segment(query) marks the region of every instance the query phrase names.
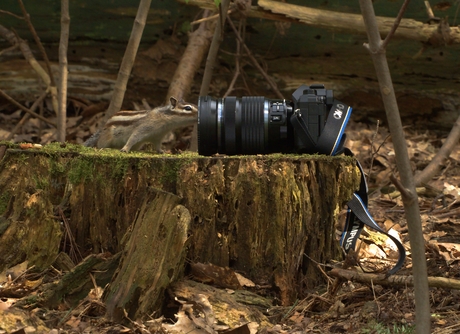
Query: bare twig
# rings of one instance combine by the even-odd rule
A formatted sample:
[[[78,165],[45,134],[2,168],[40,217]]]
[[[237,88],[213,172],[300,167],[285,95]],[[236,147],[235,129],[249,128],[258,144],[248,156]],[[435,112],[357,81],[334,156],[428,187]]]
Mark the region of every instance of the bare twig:
[[[401,188],[407,190],[402,198],[409,230],[409,236],[412,254],[412,259],[414,279],[416,314],[416,325],[418,334],[430,333],[430,308],[425,251],[425,243],[421,225],[420,210],[417,199],[417,195],[407,148],[407,144],[405,139],[398,106],[385,53],[385,49],[382,48],[382,42],[372,2],[372,0],[359,0],[360,5],[365,26],[367,31],[369,42],[367,46],[372,58],[379,83],[388,123],[394,145],[396,162],[401,180]],[[405,4],[409,1],[405,0]]]
[[[0,26],[0,36],[1,36],[14,46],[17,45],[20,49],[24,57],[28,62],[32,68],[36,71],[39,76],[44,82],[50,91],[51,83],[51,79],[47,72],[43,68],[38,62],[33,55],[29,47],[26,42],[14,34],[13,32],[1,25]]]
[[[430,21],[434,20],[432,21],[439,22],[440,20],[440,18],[436,17],[435,16],[432,9],[430,4],[428,0],[424,0],[425,6],[429,20]]]
[[[22,0],[18,0],[24,18],[32,34],[37,45],[42,55],[45,62],[47,68],[48,74],[50,77],[50,82],[52,86],[56,86],[54,78],[51,69],[49,59],[46,52],[36,31],[31,21],[30,16],[26,10]]]
[[[68,238],[69,244],[69,255],[74,263],[79,263],[81,262],[83,258],[78,245],[76,242],[71,230],[69,223],[61,207],[60,206],[58,207],[60,218],[62,219],[64,227],[65,234],[65,238],[64,243]]]
[[[411,203],[417,199],[413,197],[409,189],[405,188],[399,180],[392,174],[391,173],[390,178],[391,182],[393,183],[400,193],[404,201],[404,198],[407,202],[405,203],[413,204]]]
[[[110,104],[104,117],[104,119],[100,126],[103,126],[110,117],[121,109],[122,104],[130,74],[133,66],[146,22],[151,3],[151,0],[141,0],[138,9],[131,34],[119,71],[116,83]]]
[[[173,77],[166,97],[174,96],[178,98],[184,98],[184,96],[189,94],[195,74],[208,50],[211,40],[213,26],[216,22],[202,22],[194,32],[190,34],[186,49],[184,53],[188,57],[182,57],[177,67]],[[196,124],[193,128],[190,144],[190,151],[198,151],[197,136],[197,128]],[[205,10],[202,16],[205,18],[210,14],[210,10]]]
[[[236,50],[235,61],[235,69],[233,77],[225,94],[224,93],[224,97],[228,96],[232,91],[236,82],[237,78],[239,77],[240,71],[240,67],[241,47],[241,43],[237,40]],[[239,24],[238,31],[241,32],[242,22],[246,20],[240,20]]]
[[[275,82],[273,80],[265,71],[258,62],[252,54],[250,50],[244,42],[241,36],[232,21],[230,17],[229,16],[228,21],[228,22],[235,34],[241,44],[245,50],[248,56],[251,60],[253,64],[259,71],[266,80],[274,92],[280,99],[284,99],[284,97],[278,89]]]
[[[0,89],[0,95],[2,96],[10,102],[15,105],[22,110],[43,121],[55,127],[56,127],[56,124],[53,122],[38,114],[26,107],[22,105],[14,99],[7,94],[7,93]]]
[[[50,80],[48,85],[48,89],[50,93],[52,101],[53,108],[56,114],[58,113],[57,88],[51,68],[49,59],[46,52],[34,27],[31,21],[30,16],[26,10],[22,0],[18,0],[20,5],[23,16],[40,51],[45,62],[48,74]]]
[[[191,22],[190,25],[196,25],[201,23],[204,22],[216,19],[220,17],[220,13],[203,18],[196,20]],[[232,10],[228,10],[227,13],[227,15],[230,15],[232,12]]]
[[[17,44],[0,51],[0,56],[5,53],[7,53],[14,50],[18,48],[19,47]]]
[[[407,8],[409,1],[404,1],[403,5],[402,5],[393,25],[390,31],[387,35],[381,46],[381,48],[386,48],[391,38],[392,38],[396,31]]]
[[[8,11],[4,10],[0,10],[0,13],[9,15],[21,20],[24,20],[24,17],[18,15]]]
[[[220,14],[219,19],[216,25],[206,61],[205,71],[203,77],[200,93],[201,96],[207,95],[209,90],[209,86],[211,81],[217,55],[221,43],[223,39],[223,27],[225,23],[227,15],[228,5],[229,7],[230,0],[223,0],[219,5]]]
[[[61,0],[61,32],[59,48],[60,87],[59,92],[59,106],[57,118],[58,123],[57,140],[61,142],[65,142],[66,136],[66,123],[67,101],[67,90],[68,68],[67,52],[68,48],[69,30],[70,23],[69,6],[68,0]]]
[[[415,176],[415,184],[420,185],[429,181],[439,170],[451,153],[453,149],[457,146],[460,139],[460,116],[459,116],[453,126],[447,138],[444,143],[430,163],[426,166],[424,170]]]
[[[10,141],[13,137],[31,116],[31,114],[27,112],[24,116],[16,125],[5,139],[6,140]],[[45,98],[47,96],[47,92],[43,92],[41,96],[34,102],[30,109],[30,111],[34,112]]]

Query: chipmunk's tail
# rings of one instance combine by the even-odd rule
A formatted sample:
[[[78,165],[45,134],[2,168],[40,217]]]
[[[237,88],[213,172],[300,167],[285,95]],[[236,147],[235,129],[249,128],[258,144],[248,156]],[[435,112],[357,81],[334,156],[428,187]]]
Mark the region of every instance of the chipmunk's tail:
[[[101,130],[98,130],[88,138],[83,144],[84,146],[89,147],[95,147],[97,146],[97,142],[100,136]]]

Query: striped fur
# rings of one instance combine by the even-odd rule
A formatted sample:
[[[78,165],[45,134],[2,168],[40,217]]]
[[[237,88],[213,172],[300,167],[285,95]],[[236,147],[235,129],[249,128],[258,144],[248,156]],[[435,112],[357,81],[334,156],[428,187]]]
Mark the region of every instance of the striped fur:
[[[101,132],[97,140],[97,148],[115,148],[127,152],[131,150],[139,150],[144,143],[149,142],[153,143],[157,151],[161,152],[161,141],[166,134],[178,128],[196,124],[198,111],[196,105],[178,100],[171,96],[169,105],[156,108],[152,110],[132,111],[120,111],[110,118]]]

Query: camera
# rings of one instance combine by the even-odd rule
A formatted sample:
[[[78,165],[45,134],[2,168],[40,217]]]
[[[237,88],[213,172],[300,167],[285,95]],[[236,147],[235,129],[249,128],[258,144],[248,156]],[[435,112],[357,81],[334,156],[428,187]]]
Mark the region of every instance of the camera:
[[[333,155],[340,153],[345,138],[344,129],[351,113],[351,107],[333,98],[333,91],[325,88],[323,84],[301,85],[292,95],[292,100],[268,99],[262,96],[244,96],[240,98],[233,96],[223,98],[215,98],[208,96],[200,96],[198,103],[198,154],[209,156],[217,153],[230,155],[241,154],[294,153],[315,153]]]

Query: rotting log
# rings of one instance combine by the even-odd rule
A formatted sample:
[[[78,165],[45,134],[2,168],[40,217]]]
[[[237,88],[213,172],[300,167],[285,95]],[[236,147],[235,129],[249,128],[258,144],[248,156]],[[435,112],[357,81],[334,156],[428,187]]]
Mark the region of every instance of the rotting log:
[[[299,22],[311,26],[328,29],[341,32],[346,31],[357,34],[366,34],[361,14],[347,13],[334,11],[303,6],[270,0],[258,0],[257,6],[252,6],[245,11],[246,16],[251,17],[268,19],[280,21]],[[442,21],[439,25],[431,24],[410,19],[403,18],[394,36],[429,43],[435,46],[460,43],[460,27],[450,27]],[[376,17],[382,34],[387,34],[391,29],[395,19],[391,17]],[[179,0],[182,2],[200,7],[204,9],[216,9],[213,0]]]
[[[183,304],[188,304],[192,305],[191,309],[197,313],[206,308],[206,304],[209,303],[209,312],[214,319],[214,324],[222,325],[233,329],[239,327],[245,322],[254,322],[260,325],[260,327],[273,327],[269,320],[264,314],[266,310],[272,307],[272,303],[268,300],[248,291],[239,290],[230,293],[226,290],[189,280],[181,280],[171,285],[168,291],[171,297]],[[193,319],[191,315],[188,316]]]
[[[115,275],[107,293],[106,303],[107,307],[107,315],[109,319],[119,321],[124,318],[125,311],[131,319],[137,319],[161,309],[165,290],[171,283],[182,277],[190,222],[190,213],[185,207],[179,204],[181,199],[173,194],[153,189],[149,191],[147,199],[143,202],[132,228],[132,232],[128,232],[129,236],[119,268]]]
[[[97,150],[76,145],[49,144],[40,149],[19,150],[16,146],[8,148],[0,164],[0,226],[0,247],[17,243],[14,248],[1,248],[0,271],[28,259],[30,265],[40,264],[42,268],[52,264],[61,246],[61,221],[65,218],[68,223],[68,229],[82,256],[107,252],[114,254],[123,251],[124,257],[118,269],[133,270],[130,266],[122,267],[129,260],[130,244],[141,237],[132,237],[146,209],[155,211],[156,202],[154,194],[161,190],[182,198],[179,203],[190,212],[191,221],[187,252],[188,261],[227,266],[261,285],[272,284],[277,290],[282,303],[288,305],[306,288],[312,288],[324,279],[316,265],[341,256],[335,236],[335,222],[342,207],[351,197],[360,182],[355,160],[349,157],[334,157],[315,155],[280,155],[224,157],[201,157],[195,154],[184,154],[176,156],[139,153],[122,154],[114,150]],[[146,240],[155,240],[157,231],[152,220],[152,228],[143,230]],[[34,212],[24,205],[36,198]],[[180,277],[185,268],[178,268],[173,277]],[[146,306],[145,310],[153,311],[150,305],[157,305],[154,299]],[[38,236],[42,246],[31,248]],[[18,233],[28,220],[27,233]],[[133,252],[131,259],[143,259]],[[54,212],[62,212],[65,217],[56,216]]]

